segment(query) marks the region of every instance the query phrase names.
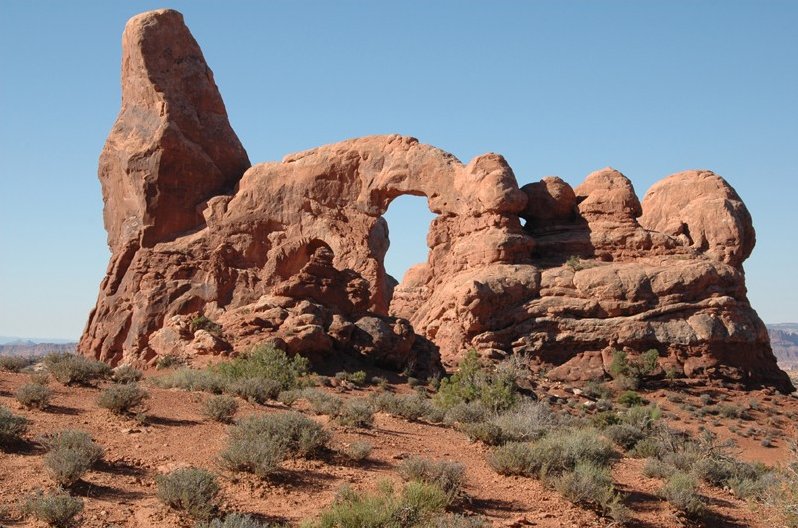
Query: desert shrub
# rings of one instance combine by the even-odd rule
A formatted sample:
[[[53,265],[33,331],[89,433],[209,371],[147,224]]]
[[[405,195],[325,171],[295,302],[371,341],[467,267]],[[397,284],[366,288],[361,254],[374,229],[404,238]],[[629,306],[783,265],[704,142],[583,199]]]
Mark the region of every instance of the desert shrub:
[[[251,516],[244,514],[232,513],[226,515],[223,519],[215,518],[207,522],[200,522],[195,525],[195,528],[278,528],[277,526],[257,520]]]
[[[30,420],[24,417],[15,415],[5,407],[0,404],[0,446],[6,447],[22,440],[22,435],[26,432]]]
[[[83,510],[83,500],[72,497],[65,491],[61,490],[57,490],[46,494],[39,491],[27,497],[24,502],[22,508],[23,514],[32,516],[38,520],[58,528],[67,528],[75,525],[76,518]]]
[[[186,363],[185,359],[175,354],[166,354],[159,357],[156,361],[156,367],[158,370],[170,368],[178,366],[182,366]]]
[[[49,373],[58,381],[66,385],[86,385],[90,384],[94,381],[108,377],[111,372],[110,367],[102,362],[69,353],[52,353],[44,356],[44,363]]]
[[[218,375],[205,370],[200,370],[183,367],[165,375],[150,379],[157,386],[163,388],[176,388],[191,391],[200,391],[220,394],[224,392],[227,386],[226,382]]]
[[[435,423],[442,419],[439,409],[435,407],[431,401],[418,393],[410,395],[397,395],[387,392],[382,392],[373,397],[373,403],[375,408],[383,412],[406,419],[410,421],[417,421],[423,418]]]
[[[28,409],[36,408],[40,409],[44,409],[47,407],[52,396],[52,391],[45,385],[33,383],[29,383],[22,386],[16,391],[15,396],[18,402]]]
[[[450,503],[461,495],[465,477],[465,466],[459,462],[435,461],[414,456],[403,461],[398,468],[400,474],[405,480],[422,482],[438,486],[447,496]]]
[[[490,413],[488,408],[480,401],[471,401],[469,402],[461,401],[446,409],[444,416],[444,422],[448,424],[468,424],[484,422],[488,417]]]
[[[109,387],[102,392],[97,400],[98,406],[105,408],[116,414],[125,414],[129,413],[136,407],[142,404],[145,399],[149,398],[149,394],[136,383],[128,383],[124,384],[115,384]]]
[[[231,422],[233,417],[238,409],[238,404],[234,398],[224,395],[214,395],[209,398],[203,403],[202,410],[202,415],[211,420],[223,423],[227,423]]]
[[[600,379],[596,380],[591,380],[587,382],[583,388],[583,394],[589,398],[596,400],[603,399],[608,399],[612,396],[612,392],[605,382]]]
[[[15,372],[19,372],[25,368],[33,364],[34,359],[20,356],[0,356],[0,371]]]
[[[354,372],[340,371],[335,374],[335,378],[340,381],[344,381],[349,382],[355,385],[362,386],[366,384],[367,380],[367,376],[366,372],[361,370]]]
[[[354,461],[362,461],[368,458],[374,448],[371,443],[363,441],[354,441],[342,449],[343,454],[348,458]]]
[[[201,519],[209,517],[215,507],[214,500],[220,489],[214,474],[206,470],[197,468],[181,468],[164,475],[156,476],[157,496],[162,502],[173,508],[184,511],[193,517]]]
[[[301,391],[293,389],[292,390],[282,391],[279,392],[276,398],[276,400],[285,405],[289,406],[293,405],[298,398],[301,397]]]
[[[281,390],[287,390],[299,387],[301,377],[307,373],[309,364],[307,359],[299,355],[289,358],[285,352],[270,345],[261,345],[254,348],[248,353],[230,361],[221,363],[212,368],[213,372],[220,374],[223,378],[234,380],[246,378],[265,378],[279,382]]]
[[[213,321],[204,315],[200,314],[190,320],[190,331],[193,333],[199,330],[204,330],[216,336],[220,336],[222,332],[222,328],[221,325]]]
[[[371,404],[366,399],[348,399],[341,407],[335,416],[335,420],[342,425],[347,426],[365,428],[371,427],[374,422],[374,410]]]
[[[627,451],[631,450],[642,440],[646,437],[646,431],[637,428],[629,424],[622,423],[609,426],[604,430],[604,434],[618,446]]]
[[[447,503],[447,498],[443,491],[435,486],[418,482],[410,482],[400,493],[396,493],[389,483],[383,482],[375,495],[359,494],[347,488],[342,490],[332,505],[322,512],[318,522],[306,525],[310,528],[414,528],[442,513]]]
[[[475,422],[473,423],[464,423],[458,426],[458,429],[464,433],[472,441],[480,441],[487,445],[495,446],[503,444],[507,441],[503,434],[502,428],[495,424],[490,422]]]
[[[228,391],[252,403],[263,404],[270,400],[276,399],[280,392],[282,386],[280,382],[272,379],[252,377],[253,378],[244,378],[231,382],[227,388]]]
[[[80,480],[85,473],[98,461],[102,458],[103,448],[94,442],[88,433],[78,430],[64,430],[44,437],[40,441],[48,451],[44,458],[44,464],[51,477],[60,485],[68,487]]]
[[[265,477],[276,471],[280,463],[288,456],[312,456],[326,446],[331,438],[329,432],[316,422],[297,412],[252,416],[240,420],[231,430],[228,446],[221,454],[222,463],[231,470],[251,472],[261,477]]]
[[[521,442],[509,442],[491,451],[487,460],[492,469],[498,473],[504,475],[530,475],[533,471],[535,463],[534,455],[530,444]]]
[[[712,402],[712,397],[709,393],[704,393],[699,396],[699,398],[700,402],[704,405],[710,405]]]
[[[670,476],[665,484],[659,491],[660,496],[666,500],[678,510],[691,517],[698,517],[705,511],[705,502],[698,492],[698,484],[696,479],[691,475],[681,471],[677,471]]]
[[[434,517],[429,521],[424,524],[424,528],[486,528],[488,525],[483,517],[470,517],[459,514],[442,514]]]
[[[307,400],[311,407],[311,409],[315,414],[322,415],[335,416],[340,411],[344,401],[339,396],[315,389],[304,389],[301,395]]]
[[[500,414],[492,419],[491,422],[501,428],[504,441],[528,441],[538,439],[558,425],[560,421],[548,405],[538,402],[527,400],[508,411]]]
[[[628,512],[622,503],[621,497],[615,490],[609,468],[588,462],[580,462],[571,470],[565,472],[554,480],[554,487],[566,498],[572,502],[592,506],[620,523],[628,519]]]
[[[123,365],[114,369],[112,376],[113,380],[118,383],[132,383],[141,380],[143,372],[129,365]]]
[[[481,401],[485,406],[493,411],[500,411],[508,409],[516,403],[517,393],[517,379],[520,374],[518,366],[514,361],[506,361],[491,370],[481,368],[476,350],[471,349],[460,363],[458,371],[441,381],[438,391],[435,396],[435,402],[442,408],[447,410],[459,403],[464,402]]]
[[[638,444],[652,435],[661,415],[660,409],[655,406],[644,407],[640,406],[633,406],[617,416],[617,423],[610,425],[604,430],[604,434],[620,447],[627,451],[635,451]],[[645,452],[650,452],[654,446],[644,445]],[[640,457],[642,453],[634,453]]]
[[[629,407],[644,405],[645,401],[638,393],[632,390],[627,390],[620,395],[617,400],[619,404]]]
[[[29,378],[31,383],[42,385],[46,385],[49,383],[50,377],[49,373],[45,370],[35,371],[31,372]]]

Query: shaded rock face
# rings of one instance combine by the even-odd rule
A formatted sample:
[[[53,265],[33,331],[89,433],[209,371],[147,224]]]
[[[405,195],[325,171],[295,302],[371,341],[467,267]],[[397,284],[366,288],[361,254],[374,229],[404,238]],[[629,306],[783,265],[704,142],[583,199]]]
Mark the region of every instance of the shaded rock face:
[[[198,47],[176,12],[167,10],[139,14],[128,23],[123,40],[123,107],[99,161],[112,258],[79,350],[110,363],[150,363],[163,354],[224,354],[266,341],[321,361],[352,352],[397,369],[413,364],[426,371],[457,362],[469,347],[492,359],[523,352],[533,362],[557,366],[563,379],[589,379],[604,372],[602,359],[609,347],[660,351],[661,363],[681,375],[711,377],[791,390],[788,378],[775,365],[764,326],[747,302],[742,263],[755,243],[750,216],[734,190],[720,177],[705,171],[687,171],[662,180],[640,203],[628,178],[610,168],[591,174],[576,190],[554,176],[519,188],[511,168],[501,156],[489,153],[464,164],[446,152],[399,135],[372,136],[324,146],[251,167],[226,118],[223,104]],[[409,270],[399,285],[385,272],[383,260],[389,244],[384,213],[392,200],[403,194],[425,196],[435,217],[428,234],[429,260]],[[200,313],[222,326],[220,331],[192,330],[191,321]]]

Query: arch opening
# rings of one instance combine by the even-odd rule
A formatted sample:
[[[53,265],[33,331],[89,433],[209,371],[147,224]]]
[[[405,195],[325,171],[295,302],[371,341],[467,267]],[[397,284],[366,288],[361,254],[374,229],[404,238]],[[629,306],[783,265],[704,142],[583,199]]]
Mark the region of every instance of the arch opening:
[[[384,258],[384,263],[388,284],[388,300],[389,304],[395,286],[402,282],[407,271],[415,265],[427,262],[429,253],[427,238],[431,223],[437,215],[430,211],[428,200],[425,196],[403,194],[392,200],[383,216],[388,226],[388,234],[389,246]]]

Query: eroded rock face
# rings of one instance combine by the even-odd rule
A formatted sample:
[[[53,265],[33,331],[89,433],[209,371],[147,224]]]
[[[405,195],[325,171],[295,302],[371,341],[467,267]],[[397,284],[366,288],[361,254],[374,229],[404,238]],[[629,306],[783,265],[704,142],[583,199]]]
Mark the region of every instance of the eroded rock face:
[[[604,372],[607,349],[625,348],[632,352],[657,348],[662,366],[680,375],[726,379],[749,385],[767,384],[791,391],[789,380],[775,365],[764,326],[747,301],[742,264],[755,243],[750,216],[734,190],[717,175],[693,170],[664,179],[640,203],[629,180],[613,168],[592,173],[576,190],[554,176],[519,188],[511,168],[501,156],[489,153],[464,164],[446,152],[399,135],[372,136],[324,146],[251,167],[225,116],[224,107],[200,51],[178,14],[166,9],[133,17],[124,32],[123,107],[101,158],[100,171],[112,259],[79,349],[107,362],[152,362],[160,354],[224,354],[266,341],[320,361],[354,353],[398,369],[413,363],[424,371],[455,362],[471,347],[492,359],[523,352],[534,362],[558,367],[551,374],[566,379],[589,379]],[[429,260],[409,270],[400,285],[385,273],[383,260],[388,247],[388,228],[382,216],[393,198],[405,194],[425,196],[435,216],[428,234]],[[190,331],[192,319],[202,314],[222,326],[219,331]]]

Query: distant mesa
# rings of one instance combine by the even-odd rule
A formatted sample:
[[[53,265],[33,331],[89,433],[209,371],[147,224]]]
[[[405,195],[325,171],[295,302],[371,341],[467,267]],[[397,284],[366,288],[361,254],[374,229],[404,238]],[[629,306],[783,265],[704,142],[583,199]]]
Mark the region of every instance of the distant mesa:
[[[99,170],[111,260],[78,350],[109,363],[152,364],[160,354],[225,354],[265,341],[324,362],[350,353],[396,369],[412,365],[422,372],[456,364],[469,348],[490,359],[523,353],[535,368],[549,368],[550,378],[578,381],[604,375],[610,349],[659,350],[661,369],[673,376],[717,380],[743,387],[772,386],[785,393],[793,390],[789,377],[777,367],[765,326],[748,302],[742,265],[756,244],[750,214],[732,186],[709,170],[688,170],[662,179],[639,201],[630,180],[613,168],[600,169],[575,188],[553,176],[521,187],[504,157],[487,153],[464,164],[450,154],[410,137],[387,135],[352,139],[286,156],[282,161],[252,165],[230,125],[213,76],[179,12],[159,9],[130,19],[123,34],[122,107],[101,154]],[[429,260],[411,269],[395,289],[383,266],[390,235],[383,215],[393,199],[406,194],[425,196],[435,217],[428,234]]]

